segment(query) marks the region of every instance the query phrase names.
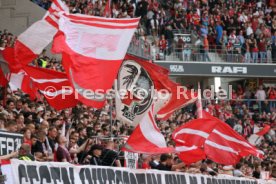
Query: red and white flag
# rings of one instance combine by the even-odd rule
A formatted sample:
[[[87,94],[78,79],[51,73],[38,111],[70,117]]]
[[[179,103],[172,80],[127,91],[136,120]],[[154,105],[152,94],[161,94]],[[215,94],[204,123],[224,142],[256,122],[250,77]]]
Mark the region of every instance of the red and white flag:
[[[51,106],[57,110],[60,110],[76,106],[78,102],[78,101],[75,97],[75,95],[73,89],[70,85],[68,78],[67,80],[67,76],[65,73],[59,72],[52,70],[41,68],[34,67],[30,66],[25,66],[24,69],[32,81],[33,85],[43,94],[47,101],[50,105]]]
[[[31,100],[35,100],[37,96],[37,89],[33,84],[32,80],[30,78],[24,70],[22,70],[17,73],[11,73],[7,75],[7,79],[9,82],[9,86],[12,91],[16,91],[20,90],[25,93],[29,95]]]
[[[155,98],[156,99],[155,104],[155,109],[154,114],[156,114],[157,118],[161,120],[166,120],[170,117],[172,113],[179,109],[184,107],[194,102],[197,98],[197,93],[193,94],[192,95],[191,90],[187,90],[186,88],[174,82],[169,79],[169,71],[166,69],[150,62],[150,61],[142,59],[132,55],[127,54],[124,60],[130,60],[129,63],[124,63],[121,68],[118,75],[118,88],[126,90],[133,89],[133,85],[139,82],[138,78],[141,73],[147,72],[151,82],[149,83],[154,85],[150,87],[156,92],[160,91],[159,92]],[[117,99],[116,104],[117,116],[123,121],[133,124],[139,123],[142,116],[139,114],[135,114],[136,118],[134,119],[123,118],[122,112],[126,109],[125,105],[130,106],[131,100],[124,99],[124,100]],[[127,87],[127,83],[124,83],[122,80],[129,74],[133,76],[138,75],[135,77],[133,77],[132,84]],[[162,96],[167,94],[167,98],[160,99],[158,96]],[[140,72],[135,74],[135,69],[133,72],[133,68],[137,68],[136,70]],[[149,97],[154,94],[153,93],[149,93]],[[133,101],[138,100],[134,98]]]
[[[131,135],[122,149],[124,151],[126,151],[138,153],[157,154],[162,153],[169,153],[174,152],[174,148],[170,147],[167,147],[166,141],[164,137],[157,126],[154,118],[153,111],[154,106],[152,105],[150,109],[144,116],[139,124]]]
[[[263,153],[250,144],[250,143],[237,133],[228,125],[220,120],[203,111],[203,118],[199,119],[193,120],[180,127],[174,131],[173,135],[173,139],[176,143],[176,150],[180,151],[180,158],[182,158],[185,163],[189,164],[200,160],[206,157],[218,163],[228,165],[235,165],[241,158],[249,155],[253,155],[262,158]]]
[[[262,129],[255,133],[251,135],[248,139],[249,142],[253,145],[257,145],[261,144],[261,143],[264,138],[263,136],[267,133],[269,132],[270,128],[270,126],[269,125],[265,125]]]
[[[68,76],[70,82],[78,94],[78,99],[85,104],[97,108],[102,108],[106,99],[105,97],[107,92],[111,89],[118,72],[118,71],[127,51],[130,41],[139,22],[139,18],[133,19],[114,19],[81,15],[65,15],[65,14],[60,17],[59,26],[60,32],[55,36],[52,51],[55,53],[62,53],[62,62]]]
[[[191,90],[188,90],[182,86],[173,82],[172,81],[171,92],[171,98],[170,98],[168,103],[159,110],[157,114],[157,118],[161,120],[167,120],[172,114],[174,112],[179,109],[183,108],[188,105],[195,102],[197,99],[197,93],[192,94]]]
[[[129,55],[125,58],[128,59],[122,65],[119,71],[117,79],[118,79],[115,87],[118,94],[121,94],[116,96],[116,111],[117,119],[135,126],[140,123],[142,119],[153,104],[155,107],[152,112],[154,115],[167,103],[171,96],[171,82],[168,76],[168,70],[159,66],[137,58]],[[162,94],[162,92],[167,92],[166,94]],[[158,98],[163,97],[165,98]]]
[[[2,56],[2,51],[0,51],[0,86],[5,87],[8,83],[7,76],[10,72],[8,64]]]
[[[28,29],[19,35],[15,43],[14,50],[15,48],[15,59],[19,61],[23,66],[34,60],[43,50],[53,39],[54,35],[57,33],[58,29],[59,12],[63,11],[69,14],[69,10],[67,6],[60,0],[54,0],[51,6],[44,17],[40,20],[31,25]]]
[[[116,97],[116,104],[117,118],[124,122],[127,122],[136,127],[125,145],[124,150],[131,152],[154,154],[174,152],[174,148],[168,147],[165,139],[158,127],[155,120],[155,116],[169,101],[171,97],[172,87],[173,82],[169,79],[168,70],[157,65],[129,56],[125,58],[132,60],[126,60],[122,65],[118,75],[117,87],[116,91],[120,93],[120,98]]]

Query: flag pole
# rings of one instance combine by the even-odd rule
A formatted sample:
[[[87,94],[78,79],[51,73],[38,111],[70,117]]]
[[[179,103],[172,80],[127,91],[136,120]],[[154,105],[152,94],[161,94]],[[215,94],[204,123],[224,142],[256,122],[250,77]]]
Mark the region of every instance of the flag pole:
[[[202,110],[202,102],[201,93],[200,82],[198,82],[198,98],[196,103],[197,109],[197,117],[198,119],[203,117],[202,112],[203,108]]]
[[[111,94],[110,105],[110,137],[112,141],[114,137],[113,136],[112,128],[113,124],[112,114],[113,108],[113,97]],[[114,83],[113,84],[115,93],[115,97],[116,99],[117,87],[117,83],[116,78]],[[116,109],[116,106],[115,107]]]
[[[112,100],[114,99],[111,97],[110,102],[110,136],[112,141],[113,139],[112,126],[113,126],[112,117],[113,104]]]

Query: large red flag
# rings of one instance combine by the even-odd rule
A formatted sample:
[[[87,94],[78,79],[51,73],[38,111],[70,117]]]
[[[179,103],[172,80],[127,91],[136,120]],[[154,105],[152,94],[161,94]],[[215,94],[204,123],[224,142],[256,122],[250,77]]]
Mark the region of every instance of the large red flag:
[[[118,72],[120,66],[125,55],[134,32],[139,22],[139,18],[135,19],[112,19],[81,15],[62,15],[59,24],[60,31],[55,37],[53,45],[53,53],[62,53],[62,62],[68,76],[70,82],[78,94],[78,97],[81,102],[87,105],[97,108],[102,108],[106,99],[105,97],[107,92],[111,89]]]
[[[203,111],[203,118],[199,119],[193,120],[189,122],[175,130],[172,136],[176,143],[177,150],[183,146],[187,149],[180,151],[180,158],[184,158],[183,161],[188,164],[198,161],[205,157],[207,157],[212,160],[218,163],[228,165],[235,165],[243,156],[253,155],[261,158],[263,153],[258,150],[253,146],[246,140],[232,129],[230,126],[218,119]],[[189,160],[188,158],[196,158],[198,159]]]
[[[43,94],[50,106],[51,106],[57,110],[61,110],[67,108],[73,107],[77,105],[78,101],[75,96],[73,89],[70,85],[68,78],[67,80],[67,76],[65,73],[59,72],[52,70],[40,68],[29,66],[25,66],[24,69],[32,81],[33,85]]]

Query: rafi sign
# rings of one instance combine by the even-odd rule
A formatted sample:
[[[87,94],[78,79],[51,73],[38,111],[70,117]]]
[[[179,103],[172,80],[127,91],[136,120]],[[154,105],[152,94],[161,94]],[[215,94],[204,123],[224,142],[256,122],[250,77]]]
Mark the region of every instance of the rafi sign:
[[[201,62],[194,62],[174,61],[155,61],[155,63],[163,67],[167,68],[170,72],[170,76],[192,76],[227,77],[249,77],[260,78],[258,77],[267,78],[274,78],[276,75],[276,64],[272,64],[268,63],[264,64],[246,63],[223,63]]]
[[[247,67],[243,67],[231,66],[212,66],[211,71],[212,73],[227,74],[227,73],[230,74],[239,74],[237,73],[243,74],[247,74]]]

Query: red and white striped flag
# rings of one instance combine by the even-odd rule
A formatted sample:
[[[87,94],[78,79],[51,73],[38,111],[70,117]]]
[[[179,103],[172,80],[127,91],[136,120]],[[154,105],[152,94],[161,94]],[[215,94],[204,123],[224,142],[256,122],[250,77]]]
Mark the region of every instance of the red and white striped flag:
[[[26,65],[30,62],[34,60],[53,39],[54,35],[57,33],[58,29],[59,12],[63,11],[69,14],[69,10],[64,3],[60,0],[54,0],[51,6],[44,17],[40,20],[31,25],[28,29],[19,35],[15,43],[14,50],[15,48],[15,59],[19,61],[22,65]]]
[[[62,62],[70,82],[78,94],[78,99],[85,104],[97,108],[101,108],[104,106],[106,98],[105,98],[107,91],[111,89],[120,67],[128,48],[129,44],[139,22],[140,18],[130,19],[114,19],[82,15],[64,15],[61,16],[59,23],[59,32],[55,37],[52,50],[55,53],[62,53]]]
[[[270,126],[269,125],[265,125],[261,130],[251,135],[248,139],[249,142],[253,145],[257,145],[261,144],[261,143],[264,138],[263,136],[267,133],[269,132],[270,128]]]
[[[60,110],[76,106],[78,102],[78,101],[75,97],[73,89],[70,85],[69,81],[65,73],[59,72],[52,70],[41,68],[34,67],[30,66],[25,66],[24,69],[30,78],[34,86],[43,94],[47,101],[51,106],[57,110]]]
[[[207,157],[216,162],[221,164],[228,165],[235,165],[241,158],[249,155],[253,155],[262,158],[263,153],[250,144],[250,143],[237,133],[228,125],[220,120],[203,111],[203,118],[199,119],[193,120],[180,127],[174,131],[173,135],[173,139],[176,143],[176,150],[180,151],[179,156],[185,163],[189,164],[200,160]]]

